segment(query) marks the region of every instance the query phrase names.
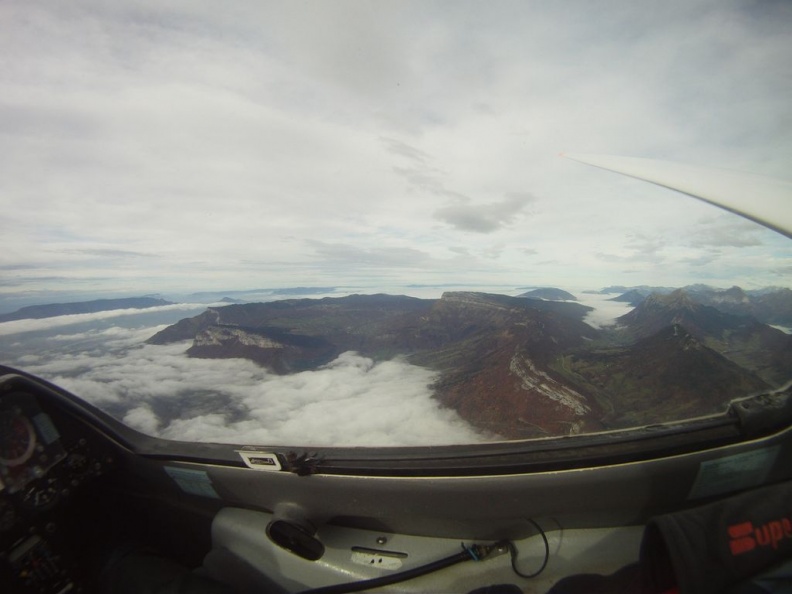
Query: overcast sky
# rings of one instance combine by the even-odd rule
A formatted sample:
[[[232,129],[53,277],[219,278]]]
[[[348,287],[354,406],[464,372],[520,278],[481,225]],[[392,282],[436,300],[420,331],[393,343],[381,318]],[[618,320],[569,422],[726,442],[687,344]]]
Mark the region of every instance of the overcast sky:
[[[792,2],[740,0],[505,2],[225,2],[137,0],[123,2],[6,0],[0,4],[0,292],[5,295],[60,291],[143,293],[320,285],[375,287],[414,283],[465,283],[599,287],[612,284],[791,285],[792,243],[778,234],[677,193],[558,157],[560,151],[657,158],[789,179],[792,166]]]

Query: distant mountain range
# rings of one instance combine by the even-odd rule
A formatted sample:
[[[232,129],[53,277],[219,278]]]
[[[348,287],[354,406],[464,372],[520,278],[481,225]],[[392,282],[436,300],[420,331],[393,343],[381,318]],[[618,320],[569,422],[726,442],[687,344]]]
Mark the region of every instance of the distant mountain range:
[[[67,315],[82,314],[123,309],[143,309],[173,304],[172,302],[161,299],[148,297],[135,297],[134,298],[106,299],[69,303],[58,303],[23,307],[14,312],[0,315],[0,322],[4,322],[25,319],[39,319]]]
[[[720,289],[698,284],[682,288],[690,298],[703,305],[710,305],[725,313],[752,316],[762,323],[792,326],[792,291],[788,288],[771,287],[753,291],[746,291],[736,286],[726,289]],[[632,288],[620,287],[610,287],[603,289],[600,293],[622,293],[609,300],[629,303],[635,307],[652,294],[670,294],[677,290],[663,287],[651,287],[641,286]]]
[[[645,292],[639,289],[631,289],[616,297],[609,299],[609,301],[612,301],[628,303],[633,306],[636,306],[646,299],[650,293]]]
[[[199,316],[180,321],[153,336],[148,342],[158,344],[190,340],[189,356],[213,358],[245,357],[281,375],[318,368],[350,349],[379,361],[402,355],[408,362],[439,371],[434,396],[477,427],[511,439],[567,434],[664,422],[723,411],[730,400],[779,385],[792,377],[792,337],[751,317],[728,313],[696,301],[690,293],[678,290],[664,295],[650,294],[614,328],[596,330],[582,321],[591,309],[578,303],[470,292],[446,292],[439,300],[387,295],[355,295],[341,298],[299,299],[211,308]]]
[[[328,294],[336,291],[338,287],[287,287],[283,288],[266,288],[241,290],[209,291],[197,292],[186,294],[174,294],[168,296],[181,302],[210,304],[220,302],[245,303],[256,302],[274,297],[289,297]]]
[[[677,290],[665,295],[652,293],[630,312],[618,318],[619,327],[605,331],[607,339],[580,351],[570,353],[556,364],[556,369],[598,401],[606,411],[602,420],[607,426],[630,426],[664,422],[671,418],[682,418],[707,414],[723,409],[730,398],[740,394],[746,395],[781,385],[792,378],[792,337],[749,316],[729,314],[695,301],[686,290]]]
[[[792,326],[792,290],[785,288],[777,288],[769,290],[751,291],[745,291],[739,287],[735,286],[726,290],[714,290],[710,288],[698,289],[686,289],[693,299],[704,305],[710,305],[726,313],[741,315],[749,315],[764,323]]]
[[[671,293],[679,287],[672,287],[654,286],[642,285],[629,287],[625,286],[617,285],[606,287],[594,293],[603,294],[621,294],[630,291],[637,291],[647,295],[651,293]]]
[[[667,295],[652,294],[633,310],[617,319],[631,335],[639,339],[650,337],[670,326],[679,326],[704,345],[722,354],[735,363],[752,371],[770,384],[780,385],[792,377],[792,336],[759,321],[751,316],[726,313],[715,307],[698,302],[687,291],[679,289]]]

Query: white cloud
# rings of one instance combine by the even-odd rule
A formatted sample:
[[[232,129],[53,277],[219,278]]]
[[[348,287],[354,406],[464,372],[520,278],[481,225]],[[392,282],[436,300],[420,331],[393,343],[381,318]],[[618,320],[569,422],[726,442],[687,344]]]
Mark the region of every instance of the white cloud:
[[[743,221],[735,221],[731,216],[728,220],[720,220],[715,224],[703,226],[695,237],[691,238],[691,245],[695,247],[735,247],[739,248],[746,247],[762,246],[765,233],[760,226]]]
[[[155,327],[147,327],[136,329],[123,328],[117,326],[101,329],[94,329],[83,332],[79,332],[68,334],[59,334],[45,337],[47,341],[66,343],[77,343],[83,341],[98,340],[103,340],[105,345],[110,348],[116,348],[126,346],[130,346],[140,343],[153,334],[167,327],[167,324]]]
[[[123,420],[132,427],[151,434],[174,439],[255,444],[295,445],[367,445],[372,446],[471,443],[495,438],[477,432],[453,411],[442,407],[432,396],[431,385],[438,374],[396,359],[377,363],[353,353],[343,354],[324,368],[285,376],[272,375],[250,361],[238,359],[218,360],[189,358],[184,354],[190,343],[162,346],[131,344],[157,328],[128,330],[118,328],[84,334],[94,339],[104,336],[113,347],[109,353],[94,345],[86,352],[49,352],[46,357],[25,358],[25,369],[56,383]]]
[[[609,300],[618,295],[608,294],[587,293],[581,292],[576,294],[578,301],[582,304],[595,309],[587,314],[584,321],[595,328],[599,328],[612,325],[616,323],[616,319],[632,310],[633,306],[627,303],[613,301]]]
[[[533,198],[523,195],[511,195],[499,201],[482,204],[471,204],[469,200],[459,200],[455,203],[437,210],[434,214],[435,218],[451,225],[462,231],[470,231],[480,233],[492,233],[500,228],[513,222],[517,216]]]
[[[425,445],[478,442],[486,438],[475,431],[452,410],[442,408],[431,396],[430,386],[437,374],[396,360],[377,363],[352,353],[345,353],[325,368],[283,377],[268,376],[240,401],[249,411],[247,419],[230,423],[217,413],[186,419],[173,420],[161,433],[170,438],[236,442],[317,445],[366,445],[370,446]]]
[[[158,312],[179,311],[190,311],[206,307],[205,305],[180,303],[143,309],[121,309],[91,313],[59,316],[37,319],[24,319],[0,323],[0,336],[4,336],[23,333],[39,331],[102,320],[140,315],[146,315]],[[53,336],[49,340],[67,339],[67,336]]]
[[[330,262],[365,267],[422,267],[430,261],[431,257],[425,252],[408,247],[370,247],[362,248],[357,246],[341,244],[330,244],[320,241],[312,241],[308,242],[319,256]]]
[[[150,435],[156,435],[159,429],[160,421],[150,408],[144,405],[132,409],[127,412],[122,419],[124,423],[137,430]]]

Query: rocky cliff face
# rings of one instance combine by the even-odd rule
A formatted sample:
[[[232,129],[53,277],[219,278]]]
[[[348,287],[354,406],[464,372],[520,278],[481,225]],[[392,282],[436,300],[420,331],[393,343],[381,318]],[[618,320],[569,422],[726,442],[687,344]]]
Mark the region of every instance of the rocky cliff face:
[[[229,326],[212,325],[198,331],[187,354],[199,358],[248,358],[273,372],[282,375],[316,368],[333,360],[343,351],[335,345],[321,337],[298,335],[275,328],[251,330]]]
[[[436,342],[436,349],[417,353],[411,360],[444,370],[436,389],[436,397],[477,427],[513,439],[567,434],[601,429],[599,406],[554,375],[548,364],[558,353],[581,346],[597,336],[597,331],[580,321],[588,309],[574,304],[553,304],[545,309],[546,302],[477,293],[445,293],[426,318],[426,328],[446,337],[444,342]]]
[[[214,325],[220,325],[220,315],[219,310],[210,308],[199,315],[191,318],[186,318],[160,331],[146,341],[148,344],[157,344],[161,345],[195,339],[196,335],[202,331]]]

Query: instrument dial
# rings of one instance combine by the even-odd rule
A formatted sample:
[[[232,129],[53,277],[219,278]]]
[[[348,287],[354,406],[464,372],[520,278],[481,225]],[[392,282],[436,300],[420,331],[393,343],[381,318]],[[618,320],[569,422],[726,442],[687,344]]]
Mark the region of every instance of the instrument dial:
[[[35,450],[36,444],[35,430],[29,420],[17,411],[7,409],[0,411],[0,463],[10,467],[17,466],[24,463],[31,457]]]

